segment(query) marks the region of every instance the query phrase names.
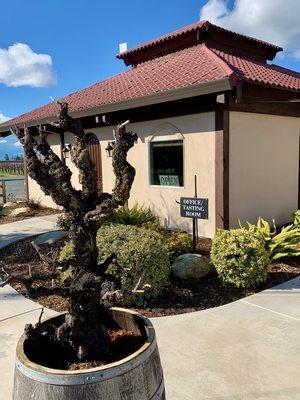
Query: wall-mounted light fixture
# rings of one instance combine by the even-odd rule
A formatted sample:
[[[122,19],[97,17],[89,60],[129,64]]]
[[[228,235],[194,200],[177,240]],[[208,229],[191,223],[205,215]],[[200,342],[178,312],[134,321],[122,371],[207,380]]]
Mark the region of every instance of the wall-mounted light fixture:
[[[115,146],[115,141],[108,141],[108,144],[106,148],[105,148],[107,156],[110,158],[112,157],[112,153]]]

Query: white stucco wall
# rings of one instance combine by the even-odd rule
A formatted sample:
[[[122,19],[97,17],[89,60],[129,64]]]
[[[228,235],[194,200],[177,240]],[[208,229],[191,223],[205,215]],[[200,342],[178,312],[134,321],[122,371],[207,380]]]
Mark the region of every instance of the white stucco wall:
[[[300,118],[239,112],[230,112],[230,131],[229,184],[229,209],[230,227],[236,227],[239,219],[246,221],[255,222],[259,216],[270,221],[274,218],[278,225],[289,222],[291,218],[291,213],[298,209],[298,179],[299,157],[299,140]]]
[[[209,198],[209,220],[198,220],[199,235],[213,238],[215,231],[215,117],[214,112],[208,112],[184,116],[130,124],[127,128],[136,132],[139,138],[138,142],[130,152],[128,159],[136,169],[136,176],[130,198],[129,207],[136,203],[150,207],[153,212],[160,217],[162,223],[173,228],[180,228],[191,231],[193,220],[180,217],[179,205],[175,202],[182,196],[189,197],[194,195],[194,174],[198,176],[198,197]],[[184,138],[184,188],[159,187],[151,186],[149,180],[149,141],[154,140],[175,140]],[[103,180],[103,190],[110,192],[113,186],[114,178],[111,163],[111,158],[107,157],[105,150],[108,140],[113,140],[112,127],[91,129],[87,131],[96,134],[100,142],[102,154]],[[30,196],[41,197],[44,204],[53,205],[51,199],[41,193],[39,188],[30,181]],[[68,158],[67,164],[73,172],[72,181],[76,188],[80,187],[76,170]],[[53,138],[49,137],[54,149],[58,154],[59,150],[59,138]],[[71,135],[65,133],[65,143],[72,143],[73,139]]]

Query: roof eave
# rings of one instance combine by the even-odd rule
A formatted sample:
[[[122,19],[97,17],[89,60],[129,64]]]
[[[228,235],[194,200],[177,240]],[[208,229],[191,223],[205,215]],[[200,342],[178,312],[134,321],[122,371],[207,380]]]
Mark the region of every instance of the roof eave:
[[[77,118],[118,111],[167,102],[186,98],[199,96],[208,94],[217,93],[228,91],[233,88],[233,83],[231,77],[227,77],[221,79],[187,86],[177,89],[173,89],[145,96],[127,100],[103,105],[86,109],[70,112],[73,118]],[[50,116],[42,119],[34,120],[27,122],[25,121],[27,127],[31,127],[46,123],[48,120],[53,122],[57,120],[57,116]],[[2,127],[0,125],[0,136],[4,137],[10,135],[9,125]]]

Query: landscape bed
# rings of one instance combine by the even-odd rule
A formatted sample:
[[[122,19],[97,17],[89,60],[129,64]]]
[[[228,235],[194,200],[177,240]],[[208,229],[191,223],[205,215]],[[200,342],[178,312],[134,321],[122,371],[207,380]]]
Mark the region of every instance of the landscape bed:
[[[182,280],[171,276],[169,283],[161,295],[155,299],[149,300],[140,307],[135,309],[147,317],[157,317],[198,311],[223,305],[271,287],[296,277],[300,275],[300,260],[291,258],[277,263],[272,263],[265,283],[254,289],[242,289],[222,285],[215,273],[211,273],[203,278]],[[58,284],[58,279],[53,270],[48,264],[42,261],[30,243],[32,239],[16,243],[0,251],[0,266],[13,273],[16,278],[28,277],[29,266],[35,277],[33,287],[43,286],[51,288],[52,283]],[[67,307],[67,300],[59,295],[50,295],[42,290],[37,292],[35,297],[30,297],[24,285],[20,282],[16,283],[12,282],[12,286],[20,293],[44,306],[57,311],[65,311]],[[57,259],[65,241],[61,240],[54,244],[41,246],[44,253]],[[210,240],[201,238],[198,243],[197,253],[208,255],[210,248]]]
[[[34,217],[37,217],[49,215],[56,214],[60,213],[60,211],[56,209],[46,207],[42,206],[39,206],[38,209],[34,210],[33,209],[28,212],[28,214],[14,217],[8,216],[10,215],[5,215],[0,213],[0,225],[5,224],[12,222],[15,222]],[[14,206],[14,209],[22,208],[23,207],[27,207],[26,203],[20,202]],[[1,205],[0,203],[0,207],[1,209]]]

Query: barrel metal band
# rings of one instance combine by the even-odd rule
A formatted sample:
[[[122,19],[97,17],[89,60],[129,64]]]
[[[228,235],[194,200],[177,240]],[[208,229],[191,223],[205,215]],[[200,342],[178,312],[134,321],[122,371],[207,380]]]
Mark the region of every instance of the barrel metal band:
[[[161,400],[162,398],[162,396],[165,390],[163,376],[162,379],[158,388],[154,395],[152,396],[150,400]]]
[[[154,339],[150,346],[145,351],[141,353],[135,358],[118,366],[110,367],[106,369],[93,371],[85,373],[74,373],[70,374],[62,372],[62,373],[50,373],[35,370],[21,363],[16,356],[16,367],[20,372],[22,374],[32,380],[48,384],[67,386],[72,385],[79,385],[102,381],[116,377],[124,374],[140,365],[143,362],[157,349],[156,340]]]

